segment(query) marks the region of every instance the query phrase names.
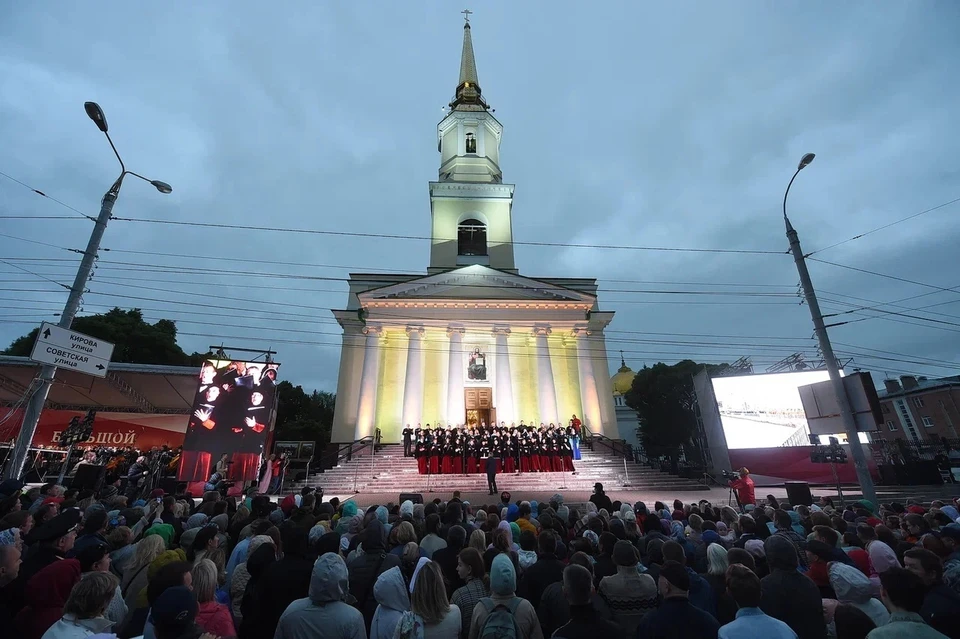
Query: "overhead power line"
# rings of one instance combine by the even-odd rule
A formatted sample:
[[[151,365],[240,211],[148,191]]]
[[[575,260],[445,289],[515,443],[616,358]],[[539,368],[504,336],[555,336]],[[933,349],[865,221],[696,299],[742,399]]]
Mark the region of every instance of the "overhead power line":
[[[55,203],[91,221],[96,221],[96,218],[92,217],[54,197],[48,195],[44,192],[20,180],[0,171],[0,176],[4,177],[28,189],[34,193]],[[49,218],[45,219],[74,219],[71,217],[57,217]],[[36,217],[32,219],[44,219],[40,217]]]
[[[959,197],[922,211],[883,225],[841,241],[813,251],[806,255],[808,258],[813,255],[861,238],[874,233],[891,227],[945,207],[955,203],[960,202],[960,197]]]
[[[113,221],[206,228],[226,229],[261,232],[269,232],[367,238],[425,241],[456,241],[458,238],[436,238],[429,236],[404,235],[347,231],[336,231],[316,229],[306,229],[283,227],[251,227],[246,225],[206,222],[201,222],[139,218],[113,217]],[[736,249],[615,245],[583,244],[537,241],[514,241],[498,243],[506,244],[544,247],[646,251],[767,255],[785,255],[786,251],[779,251],[748,249]]]

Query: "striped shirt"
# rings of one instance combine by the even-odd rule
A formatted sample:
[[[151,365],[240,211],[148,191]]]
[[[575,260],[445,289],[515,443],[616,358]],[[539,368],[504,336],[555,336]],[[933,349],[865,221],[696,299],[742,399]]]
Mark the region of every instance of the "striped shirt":
[[[465,585],[454,591],[451,599],[451,603],[457,605],[460,610],[461,616],[462,633],[460,637],[468,637],[474,609],[477,604],[482,598],[490,596],[488,589],[484,585],[483,579],[479,578],[473,578]]]

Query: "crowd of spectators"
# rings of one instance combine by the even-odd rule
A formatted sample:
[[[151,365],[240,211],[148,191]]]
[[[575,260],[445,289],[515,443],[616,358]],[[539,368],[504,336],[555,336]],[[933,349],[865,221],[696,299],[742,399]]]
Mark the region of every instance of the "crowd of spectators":
[[[241,498],[225,498],[213,490],[199,497],[154,494],[130,504],[108,486],[97,495],[49,485],[23,492],[19,482],[0,483],[0,628],[24,639],[68,639],[86,636],[157,639],[274,638],[279,639],[578,639],[583,637],[836,639],[960,637],[960,513],[955,502],[874,505],[863,500],[840,508],[827,498],[812,506],[791,506],[771,496],[740,511],[707,503],[619,503],[599,489],[589,503],[572,506],[558,493],[547,503],[515,501],[505,492],[496,503],[470,504],[455,493],[449,501],[387,503],[360,509],[356,501],[320,501],[307,489],[275,501],[253,492]]]

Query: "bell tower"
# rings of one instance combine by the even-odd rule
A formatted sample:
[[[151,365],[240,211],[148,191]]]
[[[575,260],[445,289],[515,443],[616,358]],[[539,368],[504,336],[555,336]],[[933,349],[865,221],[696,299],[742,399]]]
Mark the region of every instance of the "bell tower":
[[[432,226],[432,242],[429,272],[439,272],[473,264],[480,264],[516,273],[513,250],[511,214],[514,186],[502,183],[500,164],[500,144],[503,128],[483,96],[478,76],[473,46],[469,10],[465,10],[459,80],[446,115],[438,125],[438,150],[441,156],[438,180],[430,183]]]

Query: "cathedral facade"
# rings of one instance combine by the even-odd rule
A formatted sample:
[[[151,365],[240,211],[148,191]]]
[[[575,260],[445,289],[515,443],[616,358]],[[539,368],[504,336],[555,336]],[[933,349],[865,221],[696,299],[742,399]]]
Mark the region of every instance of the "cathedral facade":
[[[469,21],[464,25],[460,77],[451,106],[438,126],[439,176],[429,184],[432,240],[427,274],[350,274],[347,307],[333,312],[343,331],[336,406],[331,442],[344,444],[380,431],[383,442],[400,442],[403,427],[450,426],[485,423],[568,424],[575,414],[591,433],[618,437],[617,424],[604,333],[615,313],[599,310],[596,279],[529,277],[521,275],[515,265],[512,214],[514,185],[503,183],[499,151],[503,128],[484,99],[478,79]]]

